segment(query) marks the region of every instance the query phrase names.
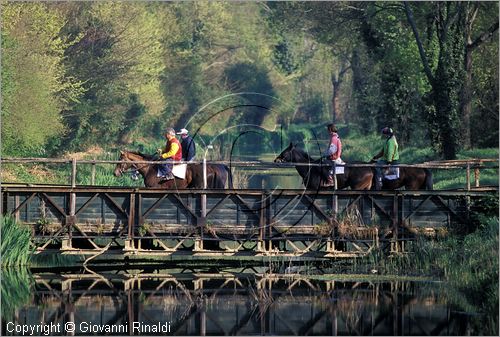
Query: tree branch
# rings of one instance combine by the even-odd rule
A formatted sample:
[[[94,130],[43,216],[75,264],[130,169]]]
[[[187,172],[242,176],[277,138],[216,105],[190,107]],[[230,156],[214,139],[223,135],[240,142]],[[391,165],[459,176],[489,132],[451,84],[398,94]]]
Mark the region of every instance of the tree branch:
[[[498,30],[499,26],[499,22],[497,20],[487,31],[482,34],[471,43],[467,45],[467,49],[473,50],[479,46],[483,43],[491,38],[494,33]]]
[[[414,34],[419,51],[420,56],[424,67],[424,71],[428,79],[432,84],[434,80],[425,52],[417,30],[415,22],[413,16],[413,14],[407,2],[405,1],[404,3],[406,15],[409,23],[411,27]]]

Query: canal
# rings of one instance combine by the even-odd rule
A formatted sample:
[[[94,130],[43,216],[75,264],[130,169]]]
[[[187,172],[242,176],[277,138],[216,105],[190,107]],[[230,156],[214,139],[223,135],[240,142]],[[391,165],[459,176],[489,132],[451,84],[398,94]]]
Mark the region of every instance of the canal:
[[[2,298],[2,335],[23,335],[22,329],[38,329],[36,335],[167,335],[474,335],[490,333],[481,329],[484,321],[495,318],[494,313],[480,313],[470,307],[462,307],[459,294],[444,283],[427,279],[400,279],[368,275],[353,275],[331,274],[308,267],[282,265],[278,267],[207,268],[199,269],[190,267],[171,269],[146,268],[111,270],[39,270],[34,273],[7,270],[3,272],[2,295],[8,294],[8,298]]]

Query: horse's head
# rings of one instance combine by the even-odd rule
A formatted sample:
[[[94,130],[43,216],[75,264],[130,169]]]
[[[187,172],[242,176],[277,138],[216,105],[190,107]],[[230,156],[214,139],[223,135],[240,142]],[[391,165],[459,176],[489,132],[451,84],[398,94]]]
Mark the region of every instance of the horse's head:
[[[291,142],[290,145],[277,156],[274,160],[275,163],[292,162],[294,161],[294,153],[295,147]]]
[[[117,164],[115,168],[114,173],[115,177],[120,177],[123,173],[133,168],[137,169],[137,165],[132,162],[135,161],[143,160],[144,159],[140,156],[131,152],[125,151],[120,151],[120,155],[119,160],[123,162]]]

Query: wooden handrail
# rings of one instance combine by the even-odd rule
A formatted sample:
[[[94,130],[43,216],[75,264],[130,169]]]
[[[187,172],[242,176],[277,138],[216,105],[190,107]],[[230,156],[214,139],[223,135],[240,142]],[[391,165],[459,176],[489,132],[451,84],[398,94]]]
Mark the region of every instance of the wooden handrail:
[[[466,168],[468,164],[470,168],[498,168],[498,166],[481,166],[482,163],[499,163],[498,159],[473,159],[469,160],[443,161],[425,162],[421,164],[398,164],[399,167],[429,168],[432,169],[443,169]],[[327,163],[320,164],[318,163],[280,163],[257,161],[222,161],[209,161],[213,164],[219,164],[230,165],[233,167],[276,167],[285,168],[299,166],[331,166]],[[46,163],[64,163],[69,164],[74,161],[71,159],[45,158],[21,158],[7,157],[5,158],[0,158],[0,162],[7,163],[29,163],[33,162]],[[113,164],[124,163],[125,161],[115,160],[76,160],[76,164]],[[377,167],[376,163],[363,163],[351,164],[347,163],[344,165],[337,165],[335,166],[356,167]],[[193,164],[202,164],[204,161],[172,161],[172,163]],[[137,164],[158,164],[160,161],[127,161]]]

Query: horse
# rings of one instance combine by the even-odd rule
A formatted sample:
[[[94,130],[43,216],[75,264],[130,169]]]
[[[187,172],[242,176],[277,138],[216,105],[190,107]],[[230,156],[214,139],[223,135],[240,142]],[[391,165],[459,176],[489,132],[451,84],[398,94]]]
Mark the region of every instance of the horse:
[[[187,166],[185,179],[181,179],[177,178],[169,180],[161,180],[157,176],[157,165],[162,164],[136,164],[130,162],[137,161],[155,161],[158,157],[131,151],[120,151],[120,155],[119,159],[123,163],[118,163],[115,168],[114,173],[115,177],[120,177],[124,173],[131,170],[136,170],[140,173],[144,180],[145,187],[172,189],[183,189],[187,188],[196,189],[201,189],[204,187],[203,176],[203,164],[188,164]],[[207,177],[207,188],[216,189],[225,189],[226,180],[228,180],[230,189],[232,186],[232,176],[228,166],[221,164],[216,164],[206,163]]]
[[[337,174],[337,188],[341,189],[350,188],[354,190],[371,190],[374,175],[373,170],[369,167],[344,167],[344,174]],[[324,179],[328,174],[331,166],[314,166],[310,167],[304,166],[296,166],[296,170],[303,179],[304,184],[307,189],[316,189],[324,188]],[[298,148],[290,142],[290,145],[277,156],[274,160],[275,163],[287,162],[292,163],[313,163],[317,164],[322,163],[322,159],[313,160],[308,154],[308,153]],[[334,188],[330,186],[326,188]]]
[[[395,190],[403,187],[407,190],[433,190],[433,177],[432,173],[429,169],[425,168],[411,167],[399,167],[399,178],[391,180],[385,179],[383,176],[382,183],[382,190]],[[376,171],[374,167],[374,180],[372,186],[374,190],[375,188]],[[369,163],[373,163],[376,161],[372,161]]]

